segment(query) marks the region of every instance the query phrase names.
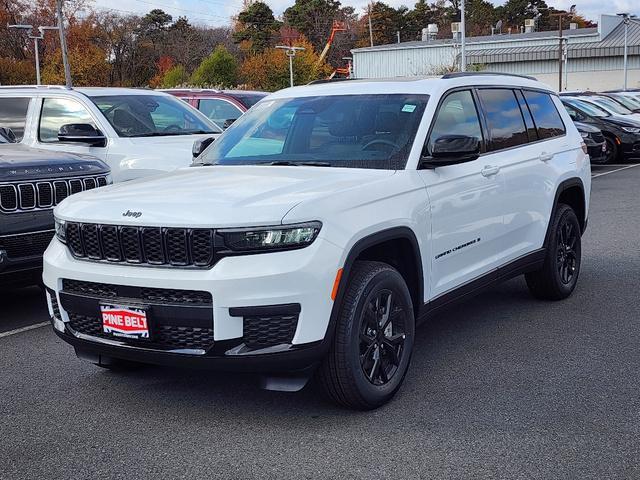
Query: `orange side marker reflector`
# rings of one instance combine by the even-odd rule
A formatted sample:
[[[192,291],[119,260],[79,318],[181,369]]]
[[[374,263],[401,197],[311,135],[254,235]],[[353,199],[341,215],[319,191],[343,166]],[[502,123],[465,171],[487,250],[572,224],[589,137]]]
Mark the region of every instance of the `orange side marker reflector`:
[[[335,279],[331,295],[331,299],[334,301],[336,299],[340,282],[343,271],[343,268],[338,269]]]

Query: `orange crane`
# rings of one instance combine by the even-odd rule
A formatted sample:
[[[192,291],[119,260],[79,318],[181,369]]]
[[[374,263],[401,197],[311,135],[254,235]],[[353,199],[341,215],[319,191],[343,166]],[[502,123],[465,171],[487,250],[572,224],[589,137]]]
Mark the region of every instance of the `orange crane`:
[[[343,32],[347,31],[347,28],[345,22],[334,20],[333,23],[331,33],[329,37],[328,41],[316,63],[316,67],[320,66],[320,65],[324,60],[327,55],[334,40],[335,36],[337,32]]]

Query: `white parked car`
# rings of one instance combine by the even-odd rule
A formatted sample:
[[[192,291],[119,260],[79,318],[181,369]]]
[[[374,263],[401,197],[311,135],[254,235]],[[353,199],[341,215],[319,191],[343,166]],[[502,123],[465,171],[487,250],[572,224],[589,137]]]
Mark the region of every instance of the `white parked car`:
[[[196,109],[168,94],[151,90],[119,88],[73,88],[39,86],[35,87],[0,87],[0,126],[11,128],[19,142],[38,149],[92,155],[106,162],[111,167],[114,183],[172,170],[192,164],[192,148],[197,141],[216,136],[220,133],[220,129]]]
[[[415,345],[415,325],[448,305],[495,283],[524,273],[531,292],[538,298],[557,300],[568,297],[576,286],[581,264],[581,236],[587,225],[590,189],[590,163],[585,144],[555,93],[533,79],[502,75],[451,74],[438,79],[333,82],[283,90],[262,101],[245,114],[199,157],[201,165],[144,181],[111,186],[72,197],[56,208],[57,235],[44,256],[44,277],[54,332],[74,347],[77,355],[105,368],[143,362],[260,372],[266,388],[292,390],[301,389],[312,373],[317,373],[329,396],[351,408],[370,409],[387,402],[401,386]]]

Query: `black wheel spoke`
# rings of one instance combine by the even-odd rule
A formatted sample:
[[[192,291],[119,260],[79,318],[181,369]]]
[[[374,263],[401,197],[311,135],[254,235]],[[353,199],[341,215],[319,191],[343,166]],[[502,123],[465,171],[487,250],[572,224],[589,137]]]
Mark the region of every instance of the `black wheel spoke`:
[[[374,343],[375,339],[375,337],[372,337],[367,335],[363,333],[361,333],[360,336],[360,341],[368,346],[372,345]]]
[[[387,340],[383,341],[384,348],[384,353],[385,353],[392,365],[399,366],[399,356],[396,350],[397,346],[391,343]]]

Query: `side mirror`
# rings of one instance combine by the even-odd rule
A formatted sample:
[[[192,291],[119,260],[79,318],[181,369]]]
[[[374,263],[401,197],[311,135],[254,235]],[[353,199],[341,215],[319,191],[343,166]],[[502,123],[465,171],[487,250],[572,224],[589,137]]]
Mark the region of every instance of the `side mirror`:
[[[192,148],[192,154],[194,159],[199,157],[206,149],[215,139],[215,137],[208,137],[203,139],[195,141]]]
[[[480,150],[480,140],[476,137],[461,135],[444,135],[436,139],[433,144],[430,156],[426,156],[421,159],[419,168],[424,169],[430,169],[445,166],[469,162],[478,158]]]
[[[227,119],[225,120],[222,128],[225,129],[226,129],[232,125],[237,119],[238,118],[230,118],[232,119]]]
[[[0,127],[0,135],[7,139],[9,143],[16,143],[17,139],[15,134],[11,128],[7,127]]]
[[[62,142],[82,143],[97,147],[102,147],[106,146],[106,137],[97,129],[93,125],[80,123],[74,124],[66,124],[61,126],[58,133],[58,140]]]

